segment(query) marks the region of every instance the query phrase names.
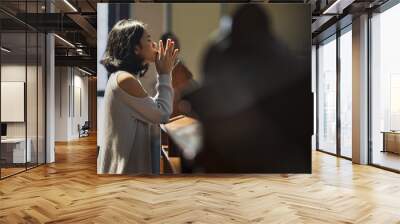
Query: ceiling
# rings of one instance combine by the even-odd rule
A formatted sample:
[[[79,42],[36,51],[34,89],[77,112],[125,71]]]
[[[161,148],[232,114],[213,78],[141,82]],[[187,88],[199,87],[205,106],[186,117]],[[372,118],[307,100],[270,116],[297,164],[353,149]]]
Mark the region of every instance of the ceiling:
[[[42,0],[1,0],[0,5],[0,24],[2,32],[2,46],[13,51],[7,53],[7,57],[20,60],[27,55],[30,58],[34,57],[39,49],[37,48],[36,38],[33,40],[37,33],[49,32],[53,32],[57,34],[55,41],[56,64],[63,64],[83,67],[95,73],[96,69],[96,26],[97,19],[96,4],[99,2],[106,2],[108,1],[84,0],[48,0],[48,4],[46,9],[46,1]],[[49,13],[51,7],[53,13]],[[29,33],[30,32],[36,33],[34,35]],[[2,55],[6,54],[2,50]],[[41,49],[42,45],[37,46]],[[26,37],[25,32],[28,32]]]
[[[55,38],[56,51],[56,64],[61,65],[71,65],[84,67],[94,72],[96,71],[96,33],[97,19],[96,4],[104,2],[112,3],[121,2],[135,2],[127,0],[47,0],[49,3],[46,9],[45,0],[0,0],[0,24],[2,32],[2,45],[13,50],[9,55],[18,56],[29,55],[34,54],[38,50],[36,42],[32,35],[28,34],[28,38],[25,40],[25,32],[55,32],[60,38]],[[334,27],[337,22],[347,16],[352,16],[369,9],[377,7],[388,0],[266,0],[264,1],[256,0],[252,2],[280,2],[303,2],[311,5],[312,13],[312,34],[314,39],[322,38],[332,32],[336,32]],[[333,10],[327,15],[323,13],[334,4],[338,2]],[[181,2],[186,0],[175,0],[169,2]],[[63,39],[75,46],[73,47],[61,39]],[[25,49],[26,41],[28,43],[27,52]],[[48,8],[52,8],[53,13],[47,13],[51,10]],[[148,0],[142,0],[145,2],[152,2]]]
[[[313,43],[315,44],[328,37],[335,33],[337,31],[352,23],[352,18],[358,16],[363,13],[374,10],[389,0],[310,0],[306,2],[311,3],[313,11],[312,31]]]

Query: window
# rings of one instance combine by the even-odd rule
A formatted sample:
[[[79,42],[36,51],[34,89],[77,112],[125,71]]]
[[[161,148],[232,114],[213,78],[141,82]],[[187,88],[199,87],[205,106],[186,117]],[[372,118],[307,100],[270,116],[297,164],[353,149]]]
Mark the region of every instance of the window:
[[[340,154],[345,157],[352,158],[352,38],[351,25],[343,30],[340,39]]]
[[[371,20],[371,100],[370,120],[371,120],[370,130],[372,143],[371,154],[372,163],[376,165],[382,166],[393,169],[400,170],[400,147],[400,118],[400,65],[399,61],[400,47],[400,32],[398,24],[400,20],[400,4],[399,4],[381,13],[374,14]]]
[[[336,131],[336,96],[337,91],[336,84],[337,80],[336,63],[336,36],[333,36],[324,43],[320,44],[318,48],[318,111],[318,149],[332,153],[336,153],[337,144]]]
[[[2,103],[0,104],[2,132],[2,138],[0,146],[0,178],[4,178],[11,175],[18,173],[45,163],[45,60],[46,56],[45,47],[45,37],[44,33],[5,13],[0,12],[0,17],[4,20],[0,28],[0,45],[1,49],[0,66],[0,86]],[[20,16],[26,15],[25,12],[30,13],[39,13],[45,10],[41,7],[45,4],[45,0],[31,2],[0,1],[0,7],[15,6],[17,5],[20,11]]]

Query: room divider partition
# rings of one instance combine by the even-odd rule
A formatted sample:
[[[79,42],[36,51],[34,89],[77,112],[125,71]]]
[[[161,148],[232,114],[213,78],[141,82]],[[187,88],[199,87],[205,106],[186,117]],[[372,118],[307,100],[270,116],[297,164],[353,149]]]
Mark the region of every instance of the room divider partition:
[[[5,0],[0,2],[0,44],[1,48],[0,65],[0,76],[1,102],[0,109],[1,113],[0,117],[2,128],[2,135],[0,147],[0,178],[2,179],[38,166],[45,163],[46,158],[45,147],[45,83],[46,71],[45,67],[46,63],[46,42],[45,33],[30,25],[27,22],[28,15],[35,13],[41,13],[46,11],[46,1],[9,1]]]

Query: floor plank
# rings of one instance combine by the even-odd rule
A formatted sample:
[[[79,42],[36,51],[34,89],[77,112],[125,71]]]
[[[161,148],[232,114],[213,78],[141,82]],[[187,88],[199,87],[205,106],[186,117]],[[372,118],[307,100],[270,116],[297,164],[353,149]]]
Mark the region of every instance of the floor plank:
[[[146,177],[112,176],[97,176],[96,171],[96,140],[94,136],[65,144],[56,144],[56,163],[42,166],[0,181],[0,223],[400,223],[400,175],[369,166],[354,165],[350,161],[338,158],[319,152],[313,152],[313,175],[219,175]]]

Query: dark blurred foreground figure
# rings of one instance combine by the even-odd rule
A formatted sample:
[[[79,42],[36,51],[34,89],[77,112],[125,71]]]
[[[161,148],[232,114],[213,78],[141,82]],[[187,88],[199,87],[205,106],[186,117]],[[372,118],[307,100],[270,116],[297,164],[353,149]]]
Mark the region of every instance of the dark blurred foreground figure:
[[[267,16],[263,8],[254,4],[248,4],[243,6],[234,14],[231,27],[212,44],[206,53],[203,66],[204,78],[204,85],[188,98],[194,111],[198,116],[203,126],[203,148],[194,161],[193,172],[222,173],[311,173],[311,139],[313,123],[311,85],[311,72],[308,65],[298,63],[288,49],[273,36]]]

